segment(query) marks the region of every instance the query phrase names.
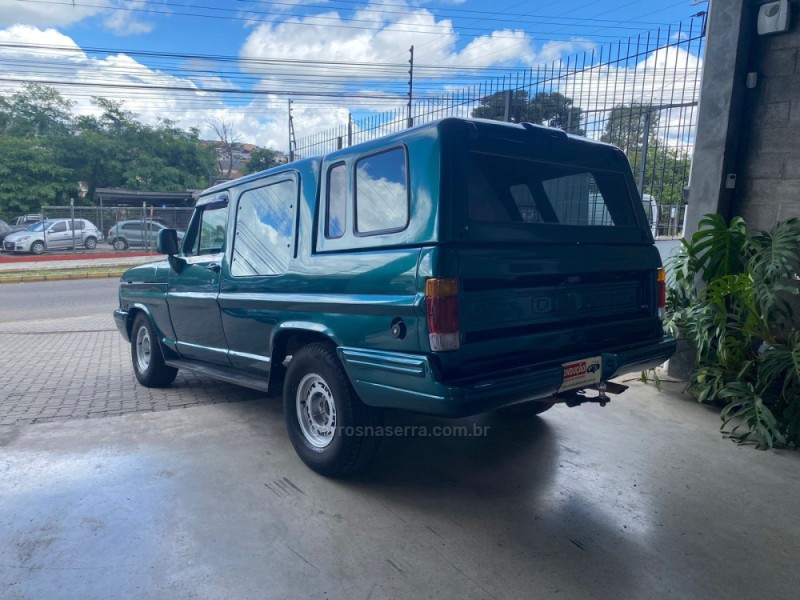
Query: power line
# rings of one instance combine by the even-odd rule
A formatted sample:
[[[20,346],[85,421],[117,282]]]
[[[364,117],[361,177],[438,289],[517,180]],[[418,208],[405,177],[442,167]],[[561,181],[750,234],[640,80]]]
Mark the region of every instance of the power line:
[[[478,15],[483,15],[477,20],[519,22],[519,17],[525,17],[533,19],[557,19],[564,20],[563,13],[559,15],[551,15],[524,13],[512,13],[503,8],[503,15],[517,18],[508,20],[492,18],[498,12],[452,7],[445,8],[415,4],[413,8],[425,10],[443,17],[454,17],[460,13]],[[329,4],[350,4],[368,7],[358,9],[359,12],[370,12],[407,15],[409,11],[392,11],[384,9],[376,9],[375,6],[397,6],[392,4],[376,4],[367,0],[332,0],[324,5],[307,3],[302,4],[302,8],[317,8],[325,10],[332,8]],[[271,0],[236,0],[237,2],[255,4],[276,5],[298,7],[298,3],[284,2],[279,2]],[[620,22],[616,20],[591,17],[571,18],[565,20],[616,23]],[[645,25],[656,26],[669,24],[665,22],[635,20],[635,22]],[[557,0],[540,8],[547,8],[561,2],[561,0]],[[522,5],[531,0],[525,0],[512,5],[510,8]]]
[[[151,8],[134,8],[112,5],[103,5],[62,1],[58,0],[15,0],[19,2],[91,8],[138,13],[155,14],[174,16],[175,15],[218,20],[222,18],[218,15],[155,9]],[[319,27],[321,23],[312,23],[311,20],[325,21],[330,20],[341,22],[361,22],[372,23],[368,20],[354,19],[344,19],[340,17],[328,17],[324,15],[306,15],[304,21],[297,22],[291,21],[283,21],[278,24],[282,27]],[[441,35],[443,30],[457,32],[449,26],[435,25],[427,26],[423,29],[413,28],[399,28],[397,22],[392,22],[392,31],[398,33],[410,33],[424,35]],[[329,28],[352,29],[364,31],[382,31],[383,27],[378,28],[350,25],[325,23],[324,27]],[[274,20],[252,18],[232,15],[225,16],[224,20],[274,24]],[[547,32],[523,30],[517,30],[543,41],[569,41],[564,39],[541,37],[549,34]],[[484,37],[487,33],[461,33],[465,37]],[[616,39],[617,35],[609,34],[598,34],[594,37]],[[493,39],[518,39],[514,36],[492,35]],[[203,7],[208,10],[221,11],[232,10],[215,7]],[[468,28],[477,31],[486,32],[481,28]]]

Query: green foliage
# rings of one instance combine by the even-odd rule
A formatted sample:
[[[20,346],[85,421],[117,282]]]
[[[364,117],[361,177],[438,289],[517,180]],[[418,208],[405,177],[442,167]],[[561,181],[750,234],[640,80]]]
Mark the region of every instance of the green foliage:
[[[77,199],[78,181],[88,185],[88,199],[92,198],[97,187],[117,187],[135,190],[172,191],[205,188],[216,174],[215,151],[200,141],[197,129],[185,131],[166,119],[153,126],[144,124],[120,102],[99,98],[92,101],[99,110],[99,116],[73,116],[71,103],[63,99],[55,89],[29,84],[19,92],[0,98],[0,214],[38,212],[43,205],[67,203],[70,197]]]
[[[279,152],[275,150],[264,148],[258,148],[251,153],[249,162],[245,165],[244,170],[245,174],[254,173],[268,169],[278,165]]]
[[[621,148],[628,158],[637,181],[644,161],[643,193],[653,194],[664,205],[679,205],[683,199],[683,189],[688,183],[691,159],[685,152],[665,144],[658,134],[660,112],[647,105],[635,104],[619,105],[612,108],[606,120],[601,140],[615,145]],[[647,142],[647,149],[645,157],[645,138]],[[649,128],[646,122],[649,114]]]
[[[62,203],[77,192],[77,186],[70,170],[59,165],[55,149],[38,141],[18,137],[0,136],[0,214],[18,214],[34,212],[44,203]],[[38,203],[31,202],[32,198],[39,199]]]
[[[723,404],[721,432],[739,443],[751,442],[764,449],[776,446],[800,446],[800,334],[793,320],[790,299],[799,294],[797,269],[800,264],[800,221],[792,219],[779,223],[769,232],[749,233],[742,218],[734,218],[728,226],[720,215],[708,215],[702,220],[698,231],[669,264],[668,319],[664,326],[672,333],[683,336],[695,350],[697,362],[688,387],[700,401]]]
[[[615,145],[627,152],[631,149],[643,147],[643,143],[646,136],[646,129],[649,142],[654,142],[657,138],[656,134],[659,120],[659,112],[651,110],[648,105],[636,104],[614,106],[611,110],[604,127],[604,132],[600,140]],[[649,112],[650,123],[648,128],[646,121]]]
[[[13,94],[7,99],[3,98],[0,104],[0,134],[17,137],[49,137],[65,135],[68,131],[71,119],[70,114],[72,103],[62,98],[55,89],[36,84],[25,84],[22,90]]]
[[[525,90],[516,90],[511,95],[509,118],[511,122],[527,122],[546,125],[559,128],[570,133],[581,135],[585,133],[581,127],[582,109],[573,105],[572,99],[557,92],[539,92],[531,98]],[[501,91],[485,97],[481,99],[481,104],[472,113],[472,117],[496,120],[503,120],[505,115],[507,92]]]

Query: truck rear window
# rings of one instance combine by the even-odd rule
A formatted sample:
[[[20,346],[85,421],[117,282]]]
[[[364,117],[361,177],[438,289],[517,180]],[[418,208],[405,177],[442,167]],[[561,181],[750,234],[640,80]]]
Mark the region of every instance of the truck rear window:
[[[584,167],[472,152],[469,159],[468,190],[468,213],[470,221],[499,224],[565,225],[580,226],[637,226],[629,192],[622,173],[591,169]]]

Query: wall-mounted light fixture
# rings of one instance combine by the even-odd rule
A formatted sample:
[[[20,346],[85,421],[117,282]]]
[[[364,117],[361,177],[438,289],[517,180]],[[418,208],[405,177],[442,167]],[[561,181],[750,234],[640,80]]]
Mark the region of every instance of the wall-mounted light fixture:
[[[766,35],[785,32],[788,31],[790,23],[790,5],[788,0],[777,0],[775,1],[766,3],[760,6],[758,14],[757,27],[757,31],[759,35]]]

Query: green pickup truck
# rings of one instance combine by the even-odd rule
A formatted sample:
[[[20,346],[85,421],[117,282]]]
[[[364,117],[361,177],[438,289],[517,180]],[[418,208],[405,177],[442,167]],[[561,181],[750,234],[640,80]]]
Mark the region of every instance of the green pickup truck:
[[[132,268],[122,276],[115,322],[131,346],[134,373],[143,386],[168,386],[182,368],[283,396],[287,432],[302,461],[319,473],[335,477],[365,465],[375,450],[382,409],[391,408],[456,418],[493,410],[539,413],[559,402],[607,401],[606,392],[620,391],[608,378],[661,364],[673,354],[676,343],[663,332],[664,283],[660,260],[626,157],[619,149],[541,126],[448,118],[315,158],[304,159],[211,188],[202,194],[180,247],[174,230],[161,231],[157,245],[169,260]]]

